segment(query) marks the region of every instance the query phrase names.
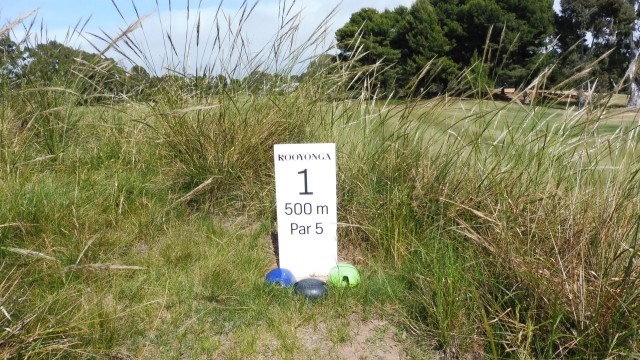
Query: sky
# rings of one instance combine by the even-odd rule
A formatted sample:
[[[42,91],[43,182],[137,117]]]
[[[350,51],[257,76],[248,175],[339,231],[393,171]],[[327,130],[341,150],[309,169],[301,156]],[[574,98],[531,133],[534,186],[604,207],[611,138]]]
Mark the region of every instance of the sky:
[[[134,62],[160,73],[169,68],[190,73],[208,66],[213,71],[229,70],[230,64],[239,64],[246,70],[262,64],[270,70],[277,71],[287,67],[298,68],[305,67],[309,57],[330,49],[334,39],[335,31],[347,22],[351,14],[366,6],[381,10],[394,8],[400,5],[410,6],[413,0],[259,0],[247,0],[244,9],[248,10],[256,4],[246,21],[242,21],[242,0],[156,0],[123,0],[0,0],[0,28],[36,9],[38,11],[22,24],[36,20],[31,32],[42,39],[59,41],[73,47],[93,52],[104,50],[107,44],[104,33],[113,39],[137,19],[136,12],[142,17],[148,15],[140,27],[132,33],[135,51],[121,41],[121,52],[110,49],[106,54],[129,68]],[[67,36],[79,21],[83,23],[88,20],[82,35]],[[13,28],[13,40],[24,38],[24,25]],[[296,31],[279,30],[278,24],[293,19],[285,28]],[[311,37],[313,45],[305,48],[301,44],[311,44],[305,41]],[[328,22],[322,22],[336,9]],[[264,59],[278,59],[267,64]],[[554,0],[556,10],[560,0]],[[281,21],[283,11],[288,13]],[[276,37],[284,41],[276,43]]]

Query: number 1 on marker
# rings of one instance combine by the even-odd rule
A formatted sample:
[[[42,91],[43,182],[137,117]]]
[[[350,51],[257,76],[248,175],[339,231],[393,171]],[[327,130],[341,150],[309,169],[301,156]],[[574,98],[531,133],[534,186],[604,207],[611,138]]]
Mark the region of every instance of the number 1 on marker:
[[[301,192],[298,194],[303,195],[311,195],[314,193],[308,191],[307,176],[307,169],[305,169],[297,173],[299,174],[303,174],[304,178],[304,192]]]

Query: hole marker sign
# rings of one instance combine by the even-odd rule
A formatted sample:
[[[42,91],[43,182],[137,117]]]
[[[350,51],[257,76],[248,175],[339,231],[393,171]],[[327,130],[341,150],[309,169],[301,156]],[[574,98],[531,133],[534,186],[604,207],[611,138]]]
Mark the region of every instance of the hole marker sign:
[[[290,270],[297,279],[313,276],[326,276],[331,268],[337,264],[337,211],[336,188],[336,152],[334,143],[323,143],[319,144],[274,144],[274,152],[279,254],[280,267]]]

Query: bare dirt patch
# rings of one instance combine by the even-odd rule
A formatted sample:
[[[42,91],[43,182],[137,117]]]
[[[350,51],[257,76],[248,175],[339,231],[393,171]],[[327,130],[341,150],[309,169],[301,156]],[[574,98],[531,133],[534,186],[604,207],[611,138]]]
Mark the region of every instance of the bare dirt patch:
[[[330,359],[361,359],[394,360],[402,359],[402,344],[396,337],[398,333],[397,329],[385,320],[377,319],[362,320],[359,315],[353,315],[349,318],[332,324],[323,323],[301,327],[297,332],[298,338],[309,355],[317,355],[317,358]]]

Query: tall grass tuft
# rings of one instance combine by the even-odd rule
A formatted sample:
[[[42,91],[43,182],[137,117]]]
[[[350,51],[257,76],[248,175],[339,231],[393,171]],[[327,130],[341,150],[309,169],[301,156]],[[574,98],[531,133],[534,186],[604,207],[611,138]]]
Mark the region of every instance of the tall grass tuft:
[[[0,265],[1,276],[0,281],[0,324],[2,328],[0,335],[0,355],[4,358],[21,358],[25,357],[40,358],[71,356],[77,355],[75,348],[80,343],[74,335],[78,332],[78,325],[62,320],[64,312],[56,305],[61,299],[52,299],[41,302],[35,306],[28,309],[23,313],[14,309],[20,308],[20,302],[31,295],[25,284],[28,280],[25,269],[20,269],[11,266],[4,260]]]

